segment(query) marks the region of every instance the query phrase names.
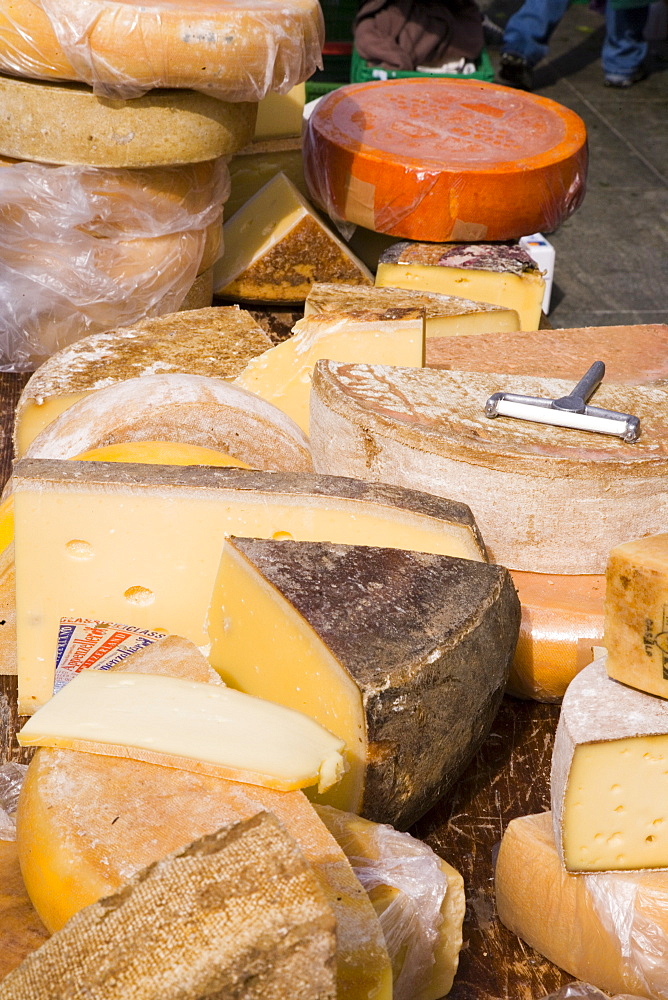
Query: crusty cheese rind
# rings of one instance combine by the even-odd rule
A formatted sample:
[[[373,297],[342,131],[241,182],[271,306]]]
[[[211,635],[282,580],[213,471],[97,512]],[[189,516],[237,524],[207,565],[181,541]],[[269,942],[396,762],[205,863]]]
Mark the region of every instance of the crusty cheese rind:
[[[59,164],[138,168],[201,162],[232,154],[250,141],[255,127],[256,105],[252,103],[228,103],[194,91],[161,90],[130,101],[110,101],[96,97],[88,86],[72,83],[58,84],[0,76],[0,98],[3,108],[0,124],[0,154],[17,159]]]
[[[122,995],[140,997],[180,995],[185,1000],[217,995],[276,998],[287,995],[305,1000],[335,1000],[334,956],[336,944],[335,917],[311,869],[292,837],[269,812],[261,812],[189,844],[132,876],[118,892],[90,905],[79,913],[0,984],[1,1000],[58,1000],[88,994],[106,1000]]]
[[[668,515],[668,393],[663,386],[600,386],[595,404],[640,416],[644,432],[636,444],[626,444],[616,437],[502,417],[490,420],[483,410],[487,398],[499,389],[555,399],[570,392],[573,384],[554,379],[401,368],[320,361],[315,365],[311,401],[310,440],[317,471],[401,484],[464,501],[473,510],[495,561],[512,569],[561,574],[602,574],[610,548],[630,537],[661,531]]]
[[[202,272],[197,276],[193,284],[188,291],[178,311],[191,311],[211,307],[213,299],[213,266]]]
[[[306,471],[312,466],[307,438],[290,418],[275,406],[220,378],[179,373],[162,375],[148,375],[119,382],[84,397],[63,412],[34,439],[26,454],[30,458],[68,459],[91,449],[120,442],[161,440],[182,442],[225,452],[253,466],[269,470]]]
[[[576,748],[589,744],[601,744],[639,737],[668,736],[668,702],[628,687],[611,679],[606,670],[605,652],[578,674],[570,684],[564,697],[553,750],[551,776],[551,802],[554,837],[560,858],[564,861],[565,855],[563,831],[565,820],[564,806]],[[660,812],[663,807],[659,802],[656,806]],[[633,866],[619,865],[628,870]],[[611,866],[608,870],[615,871],[619,869]],[[583,868],[570,870],[593,870]]]

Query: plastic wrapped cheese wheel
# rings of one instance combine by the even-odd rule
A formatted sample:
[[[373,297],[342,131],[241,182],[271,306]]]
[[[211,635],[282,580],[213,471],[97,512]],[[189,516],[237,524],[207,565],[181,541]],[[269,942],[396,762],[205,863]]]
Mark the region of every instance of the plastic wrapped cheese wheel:
[[[584,195],[587,164],[586,129],[579,115],[550,100],[516,90],[472,80],[412,78],[359,84],[341,88],[323,98],[309,118],[303,144],[305,178],[312,198],[335,219],[399,237],[423,241],[490,241],[512,239],[536,231],[552,232],[579,206]]]
[[[156,88],[185,88],[203,91],[223,101],[258,101],[273,89],[283,93],[310,76],[319,65],[324,33],[322,14],[317,0],[180,0],[86,0],[0,0],[0,69],[13,75],[40,79],[79,81],[91,85],[99,96],[127,100]]]

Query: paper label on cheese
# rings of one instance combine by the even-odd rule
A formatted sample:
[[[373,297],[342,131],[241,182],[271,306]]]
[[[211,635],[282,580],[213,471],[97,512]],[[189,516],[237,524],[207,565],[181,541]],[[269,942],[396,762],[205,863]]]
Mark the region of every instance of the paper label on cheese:
[[[135,626],[96,621],[91,619],[68,617],[60,620],[56,658],[56,667],[54,683],[54,694],[63,688],[76,674],[88,669],[109,670],[130,655],[164,637],[165,633],[143,629]]]

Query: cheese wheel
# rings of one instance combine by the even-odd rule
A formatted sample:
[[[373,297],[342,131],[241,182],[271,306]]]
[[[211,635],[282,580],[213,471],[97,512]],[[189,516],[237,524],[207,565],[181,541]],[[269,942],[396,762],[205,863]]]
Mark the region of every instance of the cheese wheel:
[[[587,161],[585,125],[577,114],[546,98],[479,81],[417,78],[365,83],[338,89],[321,100],[309,118],[303,141],[304,175],[312,198],[334,218],[407,239],[434,241],[505,240],[538,231],[554,231],[580,204],[584,195]]]
[[[127,0],[90,0],[83,6],[79,0],[1,0],[0,7],[0,68],[15,75],[53,80],[77,80],[93,85],[102,96],[129,99],[155,88],[173,87],[200,90],[226,101],[257,101],[271,90],[285,91],[308,78],[318,68],[324,35],[323,17],[317,0],[293,0],[288,4],[273,0],[148,0],[140,4]]]
[[[163,90],[129,101],[111,101],[98,98],[89,87],[77,83],[60,84],[0,76],[0,152],[3,156],[56,164],[141,168],[154,166],[195,163],[234,153],[250,142],[255,128],[256,105],[248,102],[229,103],[192,91]],[[5,25],[0,3],[0,36]],[[39,9],[28,0],[26,5]]]
[[[211,307],[213,295],[214,271],[212,267],[198,275],[179,308],[179,312],[191,311]]]
[[[575,575],[571,576],[512,571],[511,575],[520,599],[522,611],[519,639],[506,691],[513,696],[545,702],[557,702],[562,698],[569,683],[592,659],[592,647],[602,643],[604,616],[605,576],[600,575]]]

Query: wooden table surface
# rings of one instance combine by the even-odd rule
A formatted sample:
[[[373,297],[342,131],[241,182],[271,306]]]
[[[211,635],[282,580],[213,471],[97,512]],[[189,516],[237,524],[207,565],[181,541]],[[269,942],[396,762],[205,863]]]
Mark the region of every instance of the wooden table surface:
[[[571,979],[503,928],[496,917],[493,887],[493,853],[508,822],[514,817],[549,809],[549,775],[552,744],[559,712],[558,706],[519,701],[506,696],[488,739],[453,791],[411,830],[428,844],[462,873],[467,888],[467,910],[459,969],[449,1000],[534,1000],[552,992]],[[19,749],[14,736],[21,721],[17,715],[17,678],[0,675],[0,752],[3,760],[27,761],[30,752]],[[13,411],[27,376],[0,374],[0,476],[3,484],[11,470],[11,431]],[[0,916],[0,945],[3,930]]]

